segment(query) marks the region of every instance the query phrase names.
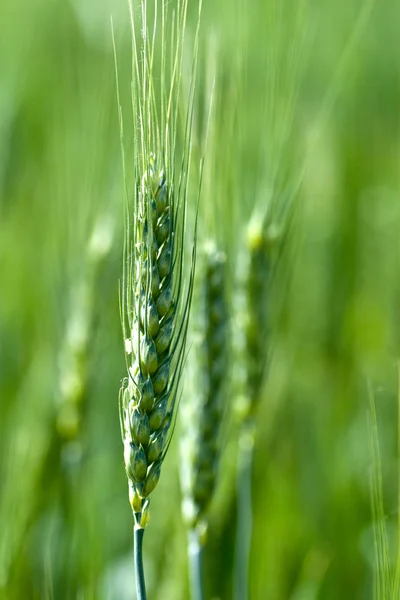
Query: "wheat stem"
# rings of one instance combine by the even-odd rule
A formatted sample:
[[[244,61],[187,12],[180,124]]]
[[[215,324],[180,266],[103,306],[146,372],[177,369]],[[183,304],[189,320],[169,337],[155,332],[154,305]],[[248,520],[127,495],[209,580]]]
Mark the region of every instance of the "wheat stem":
[[[203,546],[200,540],[200,535],[196,528],[188,532],[188,558],[190,573],[190,578],[191,600],[203,600],[205,596],[204,594],[203,575]]]
[[[249,574],[250,554],[253,523],[252,500],[252,473],[254,441],[254,426],[252,422],[245,425],[241,434],[239,445],[239,452],[237,468],[237,532],[235,582],[234,594],[235,600],[247,600],[248,596],[249,582]]]
[[[146,600],[147,597],[146,592],[145,580],[143,562],[143,541],[144,533],[145,529],[137,526],[134,526],[134,559],[136,578],[136,582],[137,600]]]

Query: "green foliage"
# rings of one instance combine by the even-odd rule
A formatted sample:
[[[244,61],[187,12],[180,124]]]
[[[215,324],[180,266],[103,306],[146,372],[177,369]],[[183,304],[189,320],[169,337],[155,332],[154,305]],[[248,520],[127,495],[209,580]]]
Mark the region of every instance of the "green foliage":
[[[273,197],[278,221],[290,216],[268,306],[273,344],[267,379],[258,402],[253,473],[253,533],[250,557],[250,598],[259,600],[371,600],[375,592],[374,515],[370,500],[371,434],[366,417],[370,403],[366,379],[372,381],[379,431],[383,515],[388,544],[385,561],[394,569],[398,513],[397,395],[396,360],[400,351],[399,289],[399,83],[397,63],[399,8],[395,3],[350,1],[224,0],[204,3],[199,46],[199,74],[193,118],[192,182],[199,180],[211,92],[215,81],[199,216],[199,240],[214,238],[226,254],[230,313],[235,305],[235,277],[251,214]],[[0,5],[0,469],[0,599],[55,598],[132,599],[132,531],[116,398],[125,366],[118,300],[124,232],[124,179],[121,166],[119,120],[110,19],[112,13],[117,56],[128,197],[132,197],[135,183],[133,155],[136,118],[131,112],[132,40],[129,10],[125,1],[1,0]],[[188,599],[186,536],[180,513],[178,436],[173,437],[152,501],[151,523],[143,546],[149,599]],[[209,534],[204,566],[209,597],[232,598],[236,509],[235,472],[237,433],[232,423],[221,458],[219,485],[209,513]],[[79,404],[79,429],[73,440],[60,437],[57,421],[62,407],[61,378],[71,360],[68,332],[74,312],[82,316],[90,306],[83,343],[74,355],[85,394]],[[199,4],[189,1],[182,67],[181,99],[190,97],[190,75]],[[112,244],[94,268],[88,255],[88,242],[104,216],[113,231]],[[177,113],[177,156],[181,158],[185,114]],[[197,194],[188,193],[188,232],[195,218]],[[232,389],[239,364],[230,364],[227,370]],[[133,18],[139,25],[141,8],[135,3]],[[177,27],[164,34],[177,42]],[[89,290],[84,304],[77,288]],[[177,2],[166,3],[171,14]]]

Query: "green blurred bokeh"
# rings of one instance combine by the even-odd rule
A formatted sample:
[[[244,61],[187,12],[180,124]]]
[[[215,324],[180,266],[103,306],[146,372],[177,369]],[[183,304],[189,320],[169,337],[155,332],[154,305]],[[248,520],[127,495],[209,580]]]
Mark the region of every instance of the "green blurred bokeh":
[[[253,472],[254,520],[250,576],[251,600],[367,600],[372,598],[375,565],[370,492],[371,461],[367,380],[375,390],[383,466],[386,524],[390,535],[396,535],[397,509],[396,404],[400,322],[399,246],[400,86],[398,28],[400,5],[388,1],[204,0],[200,45],[193,163],[198,164],[204,139],[205,117],[214,76],[215,88],[200,213],[200,240],[212,234],[227,252],[231,300],[234,307],[236,266],[244,249],[245,227],[254,207],[273,195],[296,203],[295,217],[271,294],[274,354],[260,409]],[[0,598],[134,599],[131,520],[122,455],[116,398],[125,369],[118,305],[118,282],[122,271],[123,187],[110,15],[114,25],[128,158],[133,142],[129,103],[131,44],[128,6],[124,0],[0,0]],[[152,501],[152,516],[144,544],[149,597],[176,600],[189,598],[184,529],[180,513],[178,429]],[[209,598],[232,599],[236,509],[235,482],[236,439],[233,418],[224,449],[219,489],[211,511],[206,567]],[[189,5],[187,36],[189,64],[198,8],[194,0]],[[235,364],[227,366],[233,404]],[[69,393],[71,400],[66,410],[59,401]]]

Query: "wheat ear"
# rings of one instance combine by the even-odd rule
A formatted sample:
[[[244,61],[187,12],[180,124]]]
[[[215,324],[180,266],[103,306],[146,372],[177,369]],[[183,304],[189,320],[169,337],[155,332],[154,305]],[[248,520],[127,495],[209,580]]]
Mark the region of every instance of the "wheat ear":
[[[183,515],[189,529],[188,536],[188,549],[192,598],[196,600],[201,600],[204,596],[202,570],[202,558],[207,526],[207,510],[211,501],[216,481],[219,452],[219,435],[224,407],[223,397],[224,393],[225,372],[227,361],[227,309],[225,295],[225,254],[216,250],[215,244],[209,244],[202,253],[199,262],[199,280],[201,284],[196,295],[196,328],[190,360],[191,371],[189,379],[193,384],[187,396],[183,414],[183,440],[181,448],[181,481],[183,496]]]
[[[134,543],[137,595],[139,600],[146,600],[142,550],[143,537],[149,514],[149,498],[157,484],[174,428],[179,397],[179,388],[184,360],[196,256],[196,224],[193,239],[190,267],[187,274],[184,257],[186,239],[186,211],[190,165],[194,88],[197,59],[199,20],[196,33],[192,74],[183,135],[182,156],[178,164],[176,149],[183,43],[188,1],[178,2],[178,9],[172,13],[171,24],[173,34],[167,45],[168,3],[161,1],[161,83],[159,97],[156,92],[158,85],[154,76],[157,9],[152,31],[147,26],[147,2],[143,0],[142,5],[141,46],[137,45],[132,5],[130,9],[133,44],[133,92],[132,99],[134,115],[139,125],[134,132],[134,180],[133,202],[126,197],[124,263],[121,290],[121,316],[126,355],[127,375],[119,394],[119,413],[130,502],[134,518]],[[122,112],[120,107],[121,144],[124,165]]]
[[[179,218],[174,205],[174,192],[168,185],[163,169],[157,166],[155,156],[151,154],[148,168],[139,186],[135,233],[130,274],[130,286],[125,291],[130,312],[130,334],[125,341],[127,356],[129,360],[128,375],[120,396],[120,413],[124,450],[125,466],[130,488],[130,501],[137,525],[144,528],[147,517],[148,497],[158,483],[162,463],[168,448],[174,420],[178,386],[182,370],[192,284],[183,296],[182,265],[182,239],[177,227]]]
[[[128,361],[128,376],[120,394],[120,418],[124,449],[125,467],[129,485],[129,496],[135,522],[135,546],[140,554],[143,535],[148,518],[149,497],[159,481],[162,464],[169,446],[175,419],[179,385],[183,364],[193,279],[194,256],[192,262],[190,278],[186,293],[183,288],[183,239],[181,207],[177,210],[173,188],[169,187],[163,168],[158,166],[155,156],[151,154],[147,171],[143,175],[139,188],[135,219],[134,240],[130,265],[129,284],[125,291],[129,322],[129,336],[124,340]],[[137,555],[138,566],[142,557]]]
[[[279,237],[279,229],[273,221],[269,212],[261,213],[255,210],[248,225],[245,252],[243,259],[242,280],[239,285],[240,291],[240,304],[238,308],[238,329],[240,333],[238,344],[240,359],[243,365],[242,380],[239,384],[241,390],[236,407],[240,426],[237,479],[237,523],[235,600],[244,600],[248,599],[249,565],[252,530],[252,469],[255,428],[255,420],[270,356],[270,302],[272,277],[275,269],[276,253]]]

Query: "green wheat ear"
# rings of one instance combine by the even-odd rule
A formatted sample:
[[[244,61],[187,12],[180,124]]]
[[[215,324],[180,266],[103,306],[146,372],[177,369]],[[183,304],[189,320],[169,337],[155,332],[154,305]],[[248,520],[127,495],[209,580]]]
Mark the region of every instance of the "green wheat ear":
[[[132,199],[126,192],[123,274],[120,290],[120,309],[125,348],[127,375],[119,395],[119,409],[125,468],[129,487],[129,497],[135,521],[135,532],[140,531],[140,538],[134,537],[141,554],[141,540],[148,518],[149,497],[159,481],[161,470],[171,439],[175,423],[185,350],[196,257],[196,216],[193,234],[187,238],[186,221],[199,24],[201,8],[200,1],[189,92],[185,114],[183,135],[179,136],[177,124],[183,122],[180,110],[182,60],[188,0],[178,1],[176,10],[168,14],[168,2],[156,2],[154,23],[148,25],[147,4],[145,0],[141,4],[141,40],[137,39],[134,7],[130,4],[131,28],[133,43],[132,70],[132,103],[136,126],[133,133],[134,149]],[[116,62],[117,87],[125,187],[129,184],[126,174],[122,112],[120,104],[117,61]],[[192,247],[189,266],[184,254],[191,241]],[[144,582],[139,597],[145,597]],[[181,155],[177,156],[178,139]],[[160,36],[160,50],[157,41]]]
[[[127,375],[119,395],[119,413],[130,502],[134,518],[134,554],[138,600],[145,600],[146,594],[142,549],[144,532],[148,521],[150,496],[158,483],[175,424],[184,359],[195,268],[197,215],[195,219],[190,265],[187,269],[184,251],[187,244],[186,219],[191,150],[191,143],[201,4],[200,0],[189,91],[184,120],[183,140],[178,137],[178,123],[182,122],[180,108],[182,62],[188,0],[178,0],[176,9],[168,15],[168,3],[163,0],[154,3],[155,13],[153,26],[148,25],[147,1],[141,1],[141,43],[137,41],[133,7],[130,2],[131,29],[133,44],[132,69],[132,107],[136,126],[133,131],[134,151],[133,170],[134,178],[133,199],[126,192],[125,205],[125,235],[122,282],[120,288],[120,309],[125,348]],[[126,174],[122,112],[120,104],[117,61],[115,59],[125,190],[128,186]],[[161,18],[160,53],[156,43]],[[201,164],[197,201],[198,205],[202,168]],[[182,155],[177,157],[178,140]]]
[[[237,383],[236,412],[240,428],[239,433],[239,447],[237,469],[237,521],[235,587],[235,598],[242,600],[248,599],[249,577],[249,561],[252,531],[252,465],[257,411],[261,398],[272,347],[271,332],[271,302],[272,280],[277,267],[277,258],[282,249],[282,226],[278,226],[277,213],[275,203],[271,201],[271,204],[255,211],[248,225],[247,234],[242,256],[242,274],[238,289],[236,304],[235,333],[236,349],[238,356]]]
[[[170,442],[176,411],[177,394],[183,363],[190,304],[193,285],[194,255],[192,259],[188,287],[185,293],[183,283],[183,228],[184,208],[176,204],[176,195],[171,179],[166,176],[165,169],[157,160],[155,154],[150,154],[146,170],[143,174],[137,189],[137,203],[134,214],[134,226],[131,230],[133,238],[130,245],[128,283],[123,289],[129,329],[124,341],[128,365],[128,376],[120,394],[120,414],[124,451],[125,468],[129,484],[131,506],[138,524],[144,528],[147,518],[148,498],[158,483],[162,465]]]
[[[189,374],[190,388],[186,387],[181,423],[182,427],[181,461],[182,513],[188,527],[189,539],[188,548],[192,597],[200,599],[204,598],[202,567],[203,548],[206,542],[207,514],[217,480],[217,472],[220,450],[220,430],[225,407],[224,398],[228,359],[227,328],[226,277],[225,254],[217,250],[214,244],[209,244],[199,256],[198,284],[195,296],[195,329],[189,364]]]
[[[201,528],[215,488],[219,453],[219,435],[224,409],[224,399],[227,359],[227,314],[225,270],[226,257],[224,253],[217,250],[214,244],[208,244],[199,257],[198,279],[200,283],[195,305],[196,311],[196,330],[189,362],[190,372],[191,390],[186,399],[182,416],[183,432],[182,453],[182,467],[183,515],[190,529]]]
[[[264,216],[255,211],[248,224],[243,259],[242,278],[237,311],[239,335],[236,336],[237,346],[242,365],[240,386],[241,390],[236,407],[239,421],[244,422],[255,417],[257,410],[270,356],[271,338],[270,313],[271,293],[271,283],[281,242],[281,230],[275,222],[271,222],[267,212]]]

